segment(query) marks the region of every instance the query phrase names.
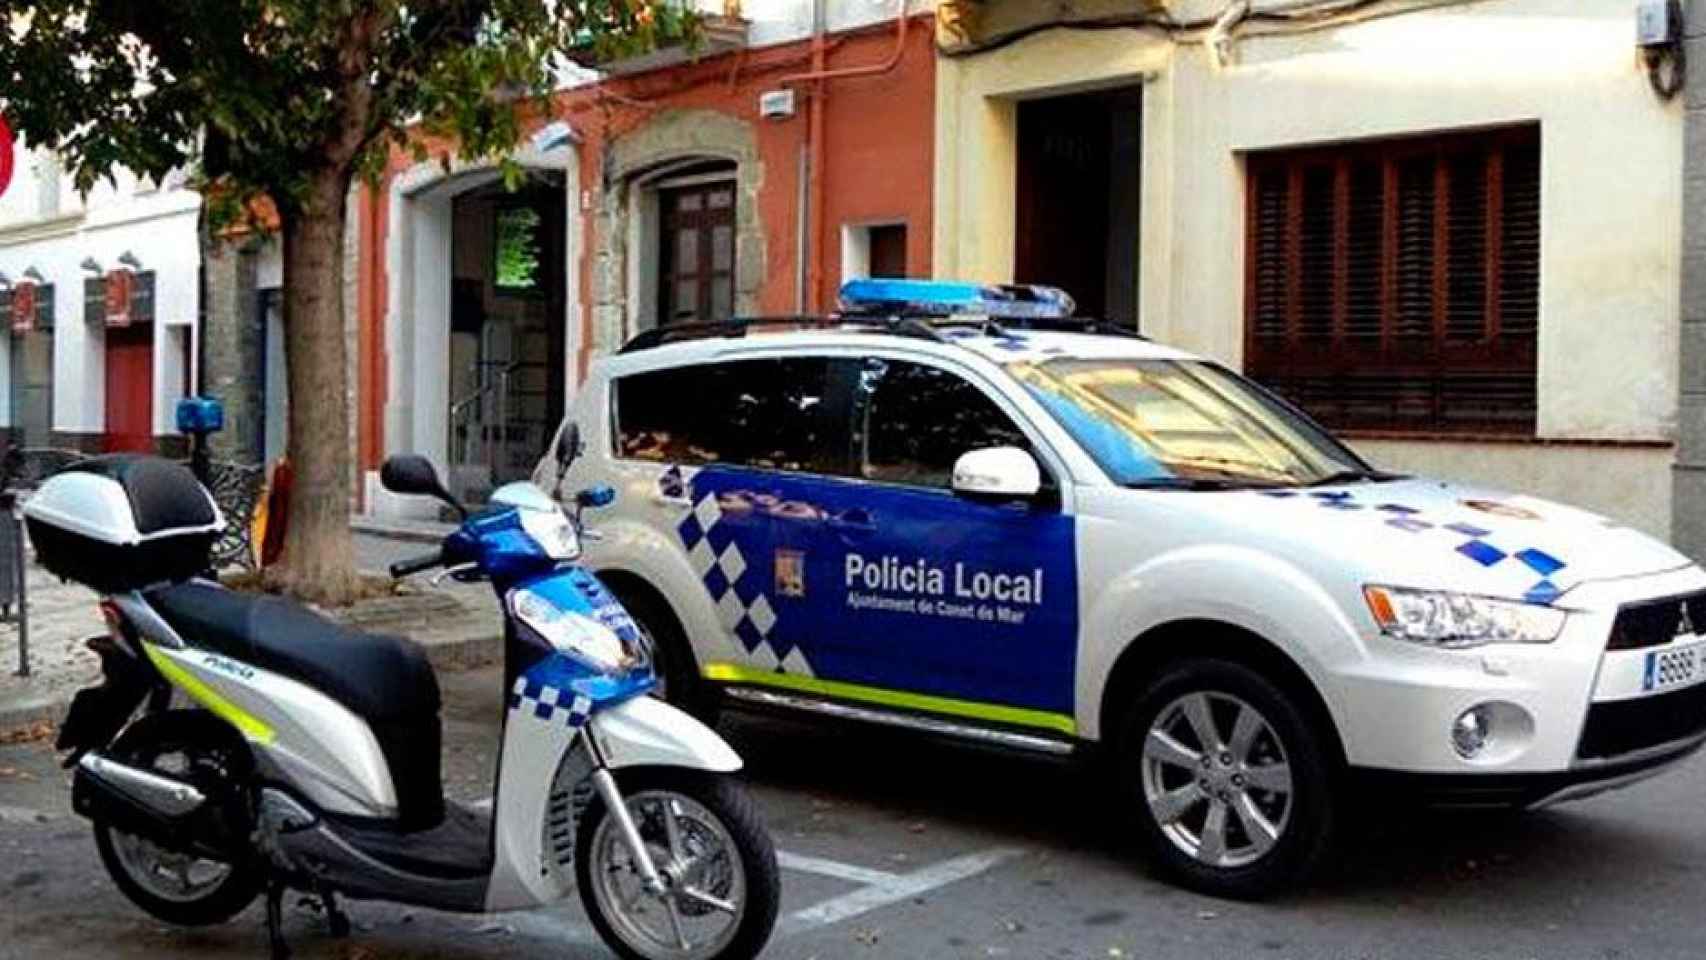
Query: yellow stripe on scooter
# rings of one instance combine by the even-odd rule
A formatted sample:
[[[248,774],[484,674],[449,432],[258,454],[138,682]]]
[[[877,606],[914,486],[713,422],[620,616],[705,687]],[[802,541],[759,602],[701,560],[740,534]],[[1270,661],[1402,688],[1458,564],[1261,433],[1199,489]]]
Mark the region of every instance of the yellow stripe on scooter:
[[[247,739],[268,745],[275,739],[275,732],[270,726],[233,703],[152,644],[143,643],[144,649],[155,666],[169,681],[178,686],[215,715],[237,727]]]
[[[1048,729],[1069,735],[1076,735],[1076,722],[1071,716],[1052,712],[897,691],[767,670],[728,663],[712,663],[704,666],[702,673],[706,678],[727,683],[740,683],[773,687],[905,709],[971,718],[1010,725]]]

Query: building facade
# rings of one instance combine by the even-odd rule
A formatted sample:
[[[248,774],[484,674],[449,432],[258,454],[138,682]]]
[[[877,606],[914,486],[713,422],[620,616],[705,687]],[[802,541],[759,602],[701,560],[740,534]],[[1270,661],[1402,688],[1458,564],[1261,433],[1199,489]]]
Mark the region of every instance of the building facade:
[[[1084,304],[1136,322],[1144,333],[1246,369],[1308,409],[1380,466],[1520,490],[1583,505],[1660,536],[1700,528],[1706,480],[1679,459],[1678,435],[1701,434],[1699,400],[1678,401],[1684,105],[1657,94],[1636,44],[1635,4],[1539,0],[1362,4],[1353,15],[1305,17],[1295,3],[1174,2],[1164,8],[1119,3],[1130,29],[1111,25],[1106,3],[1074,2],[1061,7],[963,0],[943,7],[937,87],[933,270],[940,276],[1066,283]],[[1098,17],[1097,29],[1046,28],[1048,19]],[[1683,379],[1699,389],[1701,357]],[[1048,222],[1050,211],[1071,211],[1070,223]]]
[[[654,326],[748,315],[814,312],[832,305],[843,275],[931,275],[935,50],[929,7],[904,8],[843,0],[808,3],[774,0],[710,20],[706,48],[690,59],[682,51],[661,51],[627,63],[602,64],[603,80],[566,87],[545,106],[530,138],[510,158],[527,172],[522,189],[507,189],[496,166],[417,163],[399,154],[382,185],[360,196],[350,251],[356,317],[357,447],[367,509],[380,515],[424,509],[379,489],[375,472],[387,453],[421,452],[447,470],[454,491],[475,500],[499,483],[529,475],[591,358]]]

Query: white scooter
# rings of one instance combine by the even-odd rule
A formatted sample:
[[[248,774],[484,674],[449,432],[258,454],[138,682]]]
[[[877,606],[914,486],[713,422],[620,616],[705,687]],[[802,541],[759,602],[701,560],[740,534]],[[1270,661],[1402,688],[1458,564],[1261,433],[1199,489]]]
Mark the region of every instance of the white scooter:
[[[77,695],[58,743],[72,754],[74,808],[92,821],[100,855],[118,887],[136,904],[168,924],[199,925],[228,920],[264,892],[274,957],[288,955],[280,930],[282,897],[291,888],[319,896],[335,936],[349,933],[334,895],[474,913],[526,909],[564,899],[576,888],[599,935],[620,955],[645,960],[732,960],[756,956],[771,934],[779,905],[779,875],[774,849],[751,803],[731,776],[742,762],[717,734],[654,697],[649,641],[592,574],[578,567],[581,509],[611,502],[609,488],[583,491],[571,517],[546,492],[526,483],[503,487],[430,555],[392,566],[395,577],[440,567],[459,580],[489,579],[505,609],[505,712],[497,781],[490,808],[458,805],[441,796],[439,686],[422,650],[407,639],[360,634],[281,598],[234,592],[198,577],[221,523],[216,505],[188,471],[164,460],[124,456],[96,458],[48,480],[24,510],[39,557],[51,570],[101,590],[111,635],[89,641],[103,658],[104,683]],[[385,463],[381,480],[393,492],[434,496],[456,507],[426,459],[402,455]],[[198,708],[168,709],[174,688]],[[565,460],[579,451],[573,435],[563,438]]]

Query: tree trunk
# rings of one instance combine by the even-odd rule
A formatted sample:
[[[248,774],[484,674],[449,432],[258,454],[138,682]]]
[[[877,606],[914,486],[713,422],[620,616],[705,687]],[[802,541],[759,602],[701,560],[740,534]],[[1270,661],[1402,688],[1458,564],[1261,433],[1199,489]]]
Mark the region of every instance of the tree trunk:
[[[351,485],[345,325],[343,314],[343,279],[347,178],[334,171],[316,174],[304,204],[282,222],[284,267],[283,308],[289,399],[288,457],[294,473],[283,554],[270,576],[276,585],[298,598],[326,605],[344,605],[355,599],[358,583],[349,520]]]

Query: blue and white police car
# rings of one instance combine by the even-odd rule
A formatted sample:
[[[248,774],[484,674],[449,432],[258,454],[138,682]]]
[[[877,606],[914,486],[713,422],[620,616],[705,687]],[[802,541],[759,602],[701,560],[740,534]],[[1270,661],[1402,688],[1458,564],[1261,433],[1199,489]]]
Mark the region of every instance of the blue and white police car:
[[[1601,517],[1545,500],[1379,471],[1284,401],[1219,364],[1072,316],[1068,298],[1052,290],[912,281],[852,281],[841,313],[818,321],[746,322],[652,330],[595,365],[570,414],[587,446],[566,486],[612,484],[620,493],[587,557],[656,641],[669,698],[704,711],[727,699],[1049,752],[1102,744],[1158,861],[1185,883],[1223,895],[1259,895],[1300,878],[1320,858],[1349,799],[1378,786],[1451,806],[1528,807],[1582,796],[1659,773],[1706,743],[1706,572],[1661,542]],[[554,450],[539,467],[550,484]]]

